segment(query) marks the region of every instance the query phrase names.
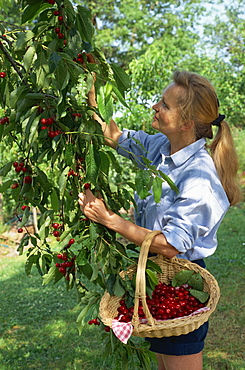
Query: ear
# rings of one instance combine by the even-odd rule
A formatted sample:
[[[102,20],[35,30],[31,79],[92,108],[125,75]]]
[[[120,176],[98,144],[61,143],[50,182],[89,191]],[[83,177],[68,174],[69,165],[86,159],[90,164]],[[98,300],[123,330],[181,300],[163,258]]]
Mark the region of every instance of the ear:
[[[182,124],[181,129],[181,130],[186,131],[195,129],[194,128],[194,121],[190,120],[192,121],[186,121]]]

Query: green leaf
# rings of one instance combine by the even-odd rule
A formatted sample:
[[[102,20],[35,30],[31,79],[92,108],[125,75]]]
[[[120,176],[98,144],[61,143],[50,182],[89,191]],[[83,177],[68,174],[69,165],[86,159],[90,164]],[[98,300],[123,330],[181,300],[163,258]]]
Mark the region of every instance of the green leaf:
[[[33,62],[37,57],[36,53],[36,49],[32,44],[27,50],[23,57],[23,65],[27,73],[28,73],[33,63]]]
[[[148,259],[147,262],[147,267],[148,267],[155,270],[156,272],[161,273],[162,273],[161,267],[157,264],[152,261],[153,260]]]
[[[63,90],[67,85],[69,82],[69,77],[70,77],[68,69],[67,69],[65,64],[62,59],[58,64],[56,70],[55,69],[56,82],[59,90]]]
[[[8,180],[1,185],[0,186],[0,193],[4,193],[7,189],[9,189],[13,181],[12,180]]]
[[[62,58],[62,56],[55,51],[50,54],[50,73],[53,73],[56,69],[59,63]]]
[[[188,281],[188,283],[193,289],[197,290],[202,291],[204,287],[203,279],[201,275],[199,274],[201,273],[196,273],[192,275]]]
[[[110,163],[110,161],[106,152],[102,151],[100,151],[101,163],[100,170],[106,175],[108,175],[109,171]]]
[[[12,163],[14,162],[10,161],[12,162],[9,162],[0,169],[0,176],[1,176],[5,177],[12,167]]]
[[[59,209],[59,199],[56,188],[53,188],[50,196],[51,204],[51,206],[54,211],[58,211]]]
[[[115,85],[112,85],[112,88],[116,96],[122,105],[129,109],[130,109],[130,108],[126,102],[122,94],[119,90]]]
[[[91,143],[89,147],[89,150],[87,154],[85,160],[87,173],[86,171],[86,182],[92,183],[92,184],[96,185],[97,181],[98,172],[99,168],[97,162],[96,164],[95,149],[93,143]]]
[[[112,63],[110,64],[114,74],[114,77],[118,87],[118,89],[122,95],[123,97],[125,90],[127,90],[130,86],[130,80],[128,75],[127,74],[121,67],[114,63]]]
[[[209,293],[207,292],[205,292],[193,289],[190,289],[190,294],[199,300],[201,303],[205,303],[209,298]]]
[[[160,202],[162,194],[162,179],[157,176],[153,178],[153,193],[155,202],[158,203]]]
[[[194,271],[190,270],[182,270],[179,272],[173,277],[172,282],[172,286],[176,287],[187,283],[190,278],[194,273]]]
[[[65,159],[67,166],[72,166],[73,162],[74,164],[75,149],[74,145],[72,143],[68,143],[66,146],[65,151]]]
[[[114,274],[110,274],[106,282],[106,287],[110,295],[113,295],[114,293],[113,287],[114,287],[116,280],[116,275]]]
[[[86,41],[87,42],[91,42],[94,32],[94,28],[91,19],[91,14],[88,10],[88,9],[82,6],[78,5],[77,8],[78,12],[77,10],[76,26],[81,36],[82,40]]]
[[[158,172],[163,179],[164,180],[168,183],[172,190],[174,190],[177,194],[179,193],[179,189],[178,188],[170,178],[170,177],[165,174],[160,170]]]
[[[94,223],[90,222],[89,227],[89,233],[91,241],[96,241],[94,240],[98,237],[97,230],[97,229]]]
[[[105,86],[101,86],[97,95],[97,99],[98,107],[99,110],[101,115],[106,122],[109,122],[112,117],[113,113],[113,101],[111,96],[112,86],[112,85],[108,83],[107,82]]]
[[[27,22],[28,21],[30,21],[36,17],[38,13],[39,13],[44,9],[50,6],[48,3],[44,3],[35,1],[35,2],[25,8],[22,14],[22,19],[21,23],[23,24]]]
[[[146,271],[148,278],[149,283],[151,288],[154,289],[155,287],[158,283],[158,279],[156,275],[156,272],[154,272],[148,269],[146,269]]]
[[[42,49],[38,54],[38,57],[34,64],[35,70],[36,83],[39,89],[49,87],[49,80],[47,77],[49,73],[49,66],[46,54],[45,53]]]
[[[64,195],[67,183],[68,178],[67,174],[69,170],[69,166],[65,168],[61,174],[59,180],[58,184],[59,184],[60,195],[61,199]]]
[[[117,276],[116,279],[116,281],[113,288],[114,292],[115,295],[119,297],[121,297],[125,294],[125,290],[122,284],[119,276]]]
[[[22,50],[25,44],[29,42],[34,36],[34,33],[30,30],[26,30],[28,31],[23,31],[18,33],[17,35],[16,46],[16,50]]]
[[[151,194],[149,192],[152,179],[151,177],[151,173],[147,170],[139,169],[137,172],[135,179],[135,183],[136,189],[138,196],[142,199],[146,198],[146,197]]]
[[[37,180],[40,184],[42,189],[46,192],[48,193],[52,186],[49,181],[47,176],[43,171],[38,168],[37,169]]]
[[[52,266],[49,270],[48,273],[43,276],[43,285],[47,285],[48,284],[53,280],[54,280],[57,270],[56,266]]]

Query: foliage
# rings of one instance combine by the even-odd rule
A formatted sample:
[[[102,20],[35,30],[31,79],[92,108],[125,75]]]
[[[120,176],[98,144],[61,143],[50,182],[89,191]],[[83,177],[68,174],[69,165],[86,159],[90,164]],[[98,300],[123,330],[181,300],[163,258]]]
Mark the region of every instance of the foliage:
[[[150,45],[158,40],[164,43],[165,39],[170,40],[169,46],[170,48],[173,41],[181,43],[184,35],[189,35],[189,38],[197,38],[192,29],[193,23],[197,22],[198,17],[205,12],[205,8],[201,4],[200,0],[180,2],[175,0],[154,2],[147,0],[130,0],[116,1],[105,0],[101,1],[89,1],[88,5],[93,15],[93,21],[98,32],[96,32],[95,37],[96,42],[106,55],[108,60],[116,61],[126,69],[130,61],[146,53]]]
[[[6,199],[11,198],[15,204],[14,216],[18,219],[18,232],[26,231],[18,248],[21,255],[27,246],[26,272],[29,276],[34,265],[43,277],[43,284],[56,283],[63,279],[68,290],[76,287],[81,301],[84,305],[78,317],[78,328],[81,333],[89,319],[98,316],[99,302],[105,289],[119,296],[124,295],[126,282],[117,273],[137,260],[138,253],[131,257],[135,245],[126,246],[117,240],[114,232],[85,218],[82,214],[77,202],[78,193],[84,191],[84,184],[88,185],[95,195],[101,195],[108,206],[116,212],[122,208],[127,211],[133,202],[132,192],[127,189],[135,190],[135,184],[130,181],[125,182],[123,171],[113,152],[104,146],[103,135],[100,124],[92,118],[95,109],[87,104],[87,93],[91,89],[96,72],[96,86],[98,106],[97,113],[108,123],[113,113],[113,104],[115,100],[126,106],[124,95],[130,84],[129,76],[115,63],[108,63],[102,51],[95,46],[93,41],[94,29],[91,19],[91,12],[85,7],[79,4],[76,9],[69,0],[24,0],[20,2],[23,9],[21,21],[27,28],[4,27],[4,22],[0,26],[1,37],[0,50],[0,93],[3,112],[0,127],[0,138],[7,154],[0,170],[1,181],[0,190]],[[148,194],[152,185],[155,197],[158,201],[162,182],[166,180],[173,189],[175,184],[149,163],[145,163],[146,171],[140,170],[137,179],[137,188],[143,197]],[[39,215],[35,234],[29,234],[26,225],[35,209]],[[148,360],[144,353],[136,351],[141,358],[142,366],[147,369]],[[111,167],[116,175],[116,182],[112,186]],[[132,351],[130,347],[123,350],[128,358]],[[148,178],[147,185],[144,181],[146,173]],[[153,177],[159,175],[158,181]]]

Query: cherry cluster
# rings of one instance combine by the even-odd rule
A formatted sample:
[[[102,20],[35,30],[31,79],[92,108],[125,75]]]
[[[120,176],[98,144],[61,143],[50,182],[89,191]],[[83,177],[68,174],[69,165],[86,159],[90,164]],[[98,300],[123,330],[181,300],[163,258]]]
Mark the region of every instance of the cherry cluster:
[[[74,177],[78,176],[78,172],[77,174],[73,169],[70,169],[67,174],[68,177],[72,176],[76,176]]]
[[[24,172],[24,173],[28,171],[26,166],[25,166],[24,162],[20,162],[14,161],[16,162],[12,162],[14,163],[12,164],[15,170],[15,172],[20,173],[20,172]]]
[[[94,57],[91,53],[87,53],[83,52],[85,53],[79,53],[77,54],[77,58],[73,58],[73,61],[77,63],[82,65],[84,67],[86,66],[85,61],[87,61],[89,63],[95,64],[96,62]]]
[[[59,272],[65,276],[68,281],[69,279],[69,274],[67,274],[67,269],[73,267],[74,269],[74,264],[75,256],[70,260],[68,260],[68,257],[66,253],[62,253],[64,254],[59,254],[58,253],[57,258],[63,260],[64,262],[55,264],[56,266],[59,270]]]
[[[0,118],[0,124],[3,125],[7,123],[9,123],[9,117],[5,116],[5,117]]]
[[[24,162],[18,162],[16,161],[12,164],[14,168],[16,173],[20,173],[21,172],[25,173],[27,172],[31,172],[30,170],[28,171],[28,169],[25,165]],[[23,181],[26,184],[31,184],[32,182],[32,176],[26,175],[28,176],[24,176]],[[17,189],[19,187],[19,183],[17,182],[16,182],[11,185],[12,190],[13,189]]]
[[[90,325],[94,324],[95,325],[100,325],[100,320],[99,322],[97,318],[94,319],[88,321],[89,326]]]
[[[96,325],[100,325],[100,321],[98,321],[98,318],[94,318],[96,319],[89,320],[88,323],[90,325],[94,325],[92,324]],[[109,326],[105,326],[104,329],[105,332],[110,332],[110,328]]]
[[[146,301],[150,312],[153,318],[157,320],[163,320],[172,319],[189,315],[198,309],[206,306],[190,294],[191,287],[187,285],[182,285],[179,287],[174,287],[160,282],[155,288],[152,294],[152,299],[147,295]],[[134,307],[127,308],[125,301],[122,299],[118,308],[118,316],[115,318],[122,322],[130,322],[132,318],[134,310]],[[143,309],[142,303],[140,300],[138,312],[139,317],[143,319],[146,318]]]
[[[41,126],[41,130],[48,130],[48,136],[51,138],[53,138],[61,134],[62,133],[61,130],[52,130],[51,124],[52,125],[53,125],[55,121],[55,118],[53,117],[49,117],[51,118],[44,118],[40,119]]]

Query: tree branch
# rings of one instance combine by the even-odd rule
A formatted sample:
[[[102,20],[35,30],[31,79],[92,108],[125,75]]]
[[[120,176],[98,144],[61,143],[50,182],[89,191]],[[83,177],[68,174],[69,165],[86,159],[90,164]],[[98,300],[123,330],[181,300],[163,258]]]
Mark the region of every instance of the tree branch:
[[[7,50],[0,41],[0,50],[3,52],[7,59],[8,59],[15,70],[20,77],[23,83],[28,87],[30,87],[29,86],[28,82],[27,82],[19,68],[17,63],[12,57]]]

